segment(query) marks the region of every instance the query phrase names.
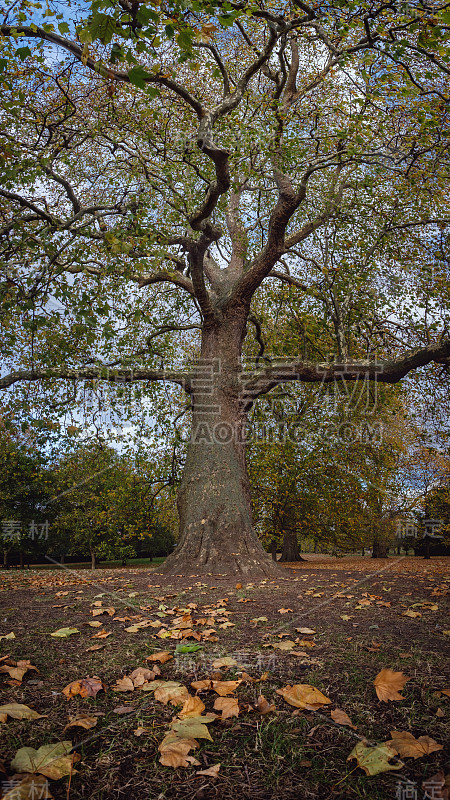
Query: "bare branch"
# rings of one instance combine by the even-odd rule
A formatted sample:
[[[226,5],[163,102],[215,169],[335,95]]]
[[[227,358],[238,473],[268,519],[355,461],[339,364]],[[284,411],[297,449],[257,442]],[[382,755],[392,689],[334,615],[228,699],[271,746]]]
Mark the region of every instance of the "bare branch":
[[[274,363],[248,376],[244,373],[242,377],[245,397],[251,402],[257,397],[268,392],[273,388],[282,383],[294,381],[324,384],[340,380],[354,381],[359,380],[372,380],[383,383],[397,383],[412,370],[433,363],[450,365],[450,338],[446,338],[437,343],[411,350],[393,359],[349,361],[343,363],[331,362],[313,362],[302,360],[295,360],[288,362]]]
[[[91,366],[78,368],[63,367],[26,369],[15,371],[0,379],[0,389],[5,389],[19,382],[53,379],[63,379],[75,381],[82,380],[102,380],[119,384],[141,381],[166,381],[180,385],[188,392],[190,392],[190,377],[188,373],[168,370],[157,370],[146,368],[113,368],[102,366]]]

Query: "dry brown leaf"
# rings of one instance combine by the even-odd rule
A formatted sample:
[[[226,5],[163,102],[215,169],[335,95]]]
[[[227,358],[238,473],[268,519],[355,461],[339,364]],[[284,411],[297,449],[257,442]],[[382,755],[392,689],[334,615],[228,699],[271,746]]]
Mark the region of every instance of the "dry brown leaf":
[[[225,657],[216,659],[212,663],[212,669],[221,669],[222,667],[226,667],[237,666],[237,662],[234,658],[230,657]]]
[[[91,610],[92,615],[94,616],[98,616],[103,614],[107,614],[112,617],[115,613],[115,608],[111,607],[101,607]]]
[[[97,651],[102,649],[107,645],[103,644],[94,644],[94,645],[87,648],[86,648],[85,652],[90,652]]]
[[[306,627],[295,628],[296,632],[303,634],[315,634],[316,632],[316,630]]]
[[[422,784],[422,787],[425,791],[425,797],[434,800],[448,800],[449,796],[449,791],[447,782],[444,774],[441,769],[439,772],[425,779]]]
[[[275,705],[268,702],[266,698],[262,695],[260,695],[257,701],[256,708],[260,714],[264,715],[271,712],[276,711]]]
[[[150,729],[140,726],[137,727],[137,728],[133,730],[134,735],[138,737],[139,737],[149,730],[151,730]]]
[[[349,717],[346,712],[338,708],[331,711],[331,717],[333,721],[340,725],[348,726],[356,730],[356,727],[351,721]]]
[[[179,737],[174,733],[170,731],[164,738],[158,748],[161,754],[159,762],[165,766],[176,768],[181,766],[188,767],[191,762],[187,760],[190,750],[199,747],[199,743],[193,738],[183,738]]]
[[[416,759],[436,751],[443,749],[443,746],[439,744],[434,740],[427,736],[422,736],[416,739],[411,733],[393,730],[391,733],[391,740],[386,743],[398,752],[401,757],[411,757]]]
[[[96,726],[98,721],[98,717],[90,716],[86,716],[80,717],[71,718],[68,724],[64,727],[63,732],[67,729],[71,727],[81,727],[88,730]]]
[[[48,780],[42,775],[26,773],[16,773],[12,778],[13,786],[9,791],[5,789],[6,793],[2,795],[2,800],[36,800],[36,798],[41,798],[44,800],[49,800],[54,797],[49,790]]]
[[[291,613],[294,611],[290,608],[280,608],[279,610],[278,608],[278,613],[282,614]]]
[[[195,681],[191,683],[192,688],[196,689],[196,691],[214,691],[221,696],[225,696],[231,694],[239,686],[242,681],[241,680],[233,681],[207,680],[203,680],[201,681]]]
[[[98,677],[94,676],[91,679],[90,677],[74,681],[67,685],[61,692],[69,699],[75,695],[79,695],[84,698],[89,697],[95,697],[100,690],[106,690],[106,686]]]
[[[126,676],[119,678],[116,682],[116,684],[112,687],[113,691],[119,692],[123,692],[134,691],[135,686],[133,682],[130,677]]]
[[[410,678],[402,673],[386,668],[380,671],[373,682],[375,687],[376,693],[380,701],[386,702],[391,701],[400,701],[405,698],[399,693],[403,688],[405,684]]]
[[[128,706],[122,705],[117,707],[115,707],[112,712],[120,715],[122,715],[134,713],[137,709],[133,706]]]
[[[147,657],[145,660],[152,662],[157,661],[163,664],[172,659],[173,655],[168,651],[160,651]]]
[[[39,673],[38,667],[33,666],[29,660],[20,660],[16,662],[12,660],[11,665],[4,664],[0,668],[0,673],[9,673],[10,677],[17,681],[22,682],[23,677],[28,671],[33,670]]]
[[[102,627],[103,623],[97,620],[93,620],[95,621],[91,621],[87,622],[87,625],[95,628]]]
[[[200,716],[205,709],[205,705],[197,695],[193,696],[189,695],[184,704],[181,710],[178,715],[180,719],[195,716]]]
[[[90,637],[92,639],[100,638],[103,639],[108,637],[113,634],[112,633],[105,630],[102,630]]]
[[[291,705],[301,709],[312,710],[317,710],[323,707],[323,705],[330,704],[332,701],[320,692],[316,687],[305,684],[297,684],[292,686],[288,685],[275,691],[280,695]]]
[[[237,698],[233,697],[217,697],[214,703],[214,709],[222,712],[221,720],[222,718],[224,720],[233,717],[239,717],[239,706]]]
[[[173,705],[184,704],[190,696],[188,690],[184,685],[178,684],[174,685],[175,682],[167,682],[173,685],[161,686],[155,689],[154,694],[154,699],[164,704],[170,703]]]
[[[220,762],[219,764],[214,765],[205,770],[197,771],[196,774],[197,775],[212,777],[217,777],[221,766]]]

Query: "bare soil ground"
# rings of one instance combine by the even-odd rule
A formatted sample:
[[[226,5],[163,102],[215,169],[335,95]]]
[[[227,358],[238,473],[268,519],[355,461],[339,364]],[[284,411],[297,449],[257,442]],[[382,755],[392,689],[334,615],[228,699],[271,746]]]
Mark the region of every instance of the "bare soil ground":
[[[376,561],[364,557],[337,559],[306,556],[311,560],[284,566],[279,578],[240,585],[220,575],[179,577],[169,580],[152,568],[98,570],[10,571],[0,574],[0,637],[14,631],[15,639],[0,639],[0,658],[27,659],[40,670],[27,672],[21,684],[0,673],[0,704],[24,703],[46,717],[31,721],[10,719],[0,726],[0,754],[4,764],[4,796],[11,785],[11,761],[19,748],[71,740],[81,758],[72,777],[48,782],[56,800],[157,800],[212,800],[290,798],[366,798],[372,800],[408,800],[428,797],[421,785],[446,767],[445,749],[415,759],[406,757],[403,768],[369,777],[347,756],[362,737],[372,744],[389,740],[391,730],[409,731],[416,737],[427,735],[445,746],[450,698],[441,691],[449,689],[448,660],[450,623],[445,609],[450,582],[450,559],[396,558]],[[158,747],[180,708],[157,702],[149,691],[115,693],[111,686],[135,668],[148,666],[147,655],[167,649],[175,656],[161,667],[161,678],[182,682],[193,695],[192,681],[220,676],[211,663],[220,656],[232,656],[238,664],[221,670],[223,681],[249,676],[236,688],[240,717],[214,721],[209,728],[213,741],[203,740],[193,754],[201,763],[175,769],[160,765]],[[316,685],[333,703],[318,711],[298,711],[275,692],[286,684]],[[372,681],[383,667],[404,673],[409,677],[399,702],[379,702]],[[93,698],[73,697],[68,701],[61,690],[73,680],[98,675],[108,688]],[[63,731],[71,716],[101,713],[96,727],[88,731],[75,727]],[[328,709],[345,710],[357,729],[335,725]],[[201,649],[194,653],[175,653],[175,646],[197,643],[192,634],[182,638],[188,629],[200,638]],[[252,709],[261,693],[277,710],[264,715]],[[49,635],[62,627],[77,627],[80,632],[62,640]],[[169,631],[182,613],[192,615],[192,626]],[[295,654],[265,645],[295,639]],[[96,602],[115,609],[112,614],[92,615]],[[212,711],[216,693],[201,694],[207,711]],[[217,778],[196,774],[220,762]],[[130,633],[124,629],[145,620],[156,624]],[[433,800],[446,797],[442,787],[432,795]],[[301,634],[300,627],[313,629],[315,634]],[[86,623],[98,620],[103,627],[93,628]],[[101,629],[111,635],[92,639]],[[97,651],[87,651],[95,643],[104,646]],[[23,800],[17,792],[6,800]],[[140,726],[146,730],[138,736],[134,733]],[[131,713],[117,713],[121,705]]]

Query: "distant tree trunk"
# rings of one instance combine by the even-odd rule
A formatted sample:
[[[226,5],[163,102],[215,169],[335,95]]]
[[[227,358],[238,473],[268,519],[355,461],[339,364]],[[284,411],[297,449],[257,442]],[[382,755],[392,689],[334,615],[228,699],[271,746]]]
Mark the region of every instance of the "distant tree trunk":
[[[96,555],[94,549],[91,548],[90,552],[91,554],[91,569],[94,570],[96,569]]]
[[[19,553],[19,563],[20,569],[24,569],[24,554],[22,550],[20,550]]]
[[[275,540],[272,540],[270,547],[270,551],[271,555],[273,561],[277,561],[277,544]]]
[[[9,564],[8,559],[8,551],[9,550],[5,549],[3,551],[3,564],[4,568],[8,568]]]
[[[428,536],[426,537],[425,538],[425,548],[424,559],[426,560],[430,559],[431,555],[430,552],[430,540]]]
[[[289,531],[285,531],[283,539],[283,547],[280,562],[289,562],[304,561],[301,556],[296,533],[293,529]]]
[[[63,554],[65,553],[61,554],[60,559],[60,563],[62,566],[65,562],[65,554]]]
[[[376,538],[373,543],[372,558],[387,558],[388,556],[387,549],[388,551],[387,545]]]

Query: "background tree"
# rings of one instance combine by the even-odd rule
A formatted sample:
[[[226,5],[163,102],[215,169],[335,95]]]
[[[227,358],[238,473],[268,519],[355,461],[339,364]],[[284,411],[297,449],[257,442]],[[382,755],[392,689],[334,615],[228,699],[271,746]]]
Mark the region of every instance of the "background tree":
[[[253,530],[243,436],[248,411],[258,398],[285,382],[376,381],[395,384],[414,368],[450,362],[450,340],[447,333],[448,291],[442,281],[446,255],[447,200],[444,192],[449,61],[445,43],[449,13],[437,4],[286,4],[277,11],[267,5],[207,3],[156,8],[145,2],[92,2],[89,20],[58,17],[51,3],[40,20],[39,5],[25,1],[9,10],[0,31],[4,36],[1,146],[5,157],[1,196],[5,359],[11,371],[0,380],[2,388],[38,380],[67,409],[85,402],[133,412],[145,396],[160,402],[177,396],[177,388],[158,391],[149,381],[183,387],[191,401],[192,432],[178,498],[181,541],[164,566],[167,571],[272,573],[274,569]],[[241,356],[252,323],[252,311],[274,280],[295,288],[296,306],[316,320],[322,341],[298,348],[296,357],[255,364]],[[47,401],[31,388],[25,402],[45,406]]]

